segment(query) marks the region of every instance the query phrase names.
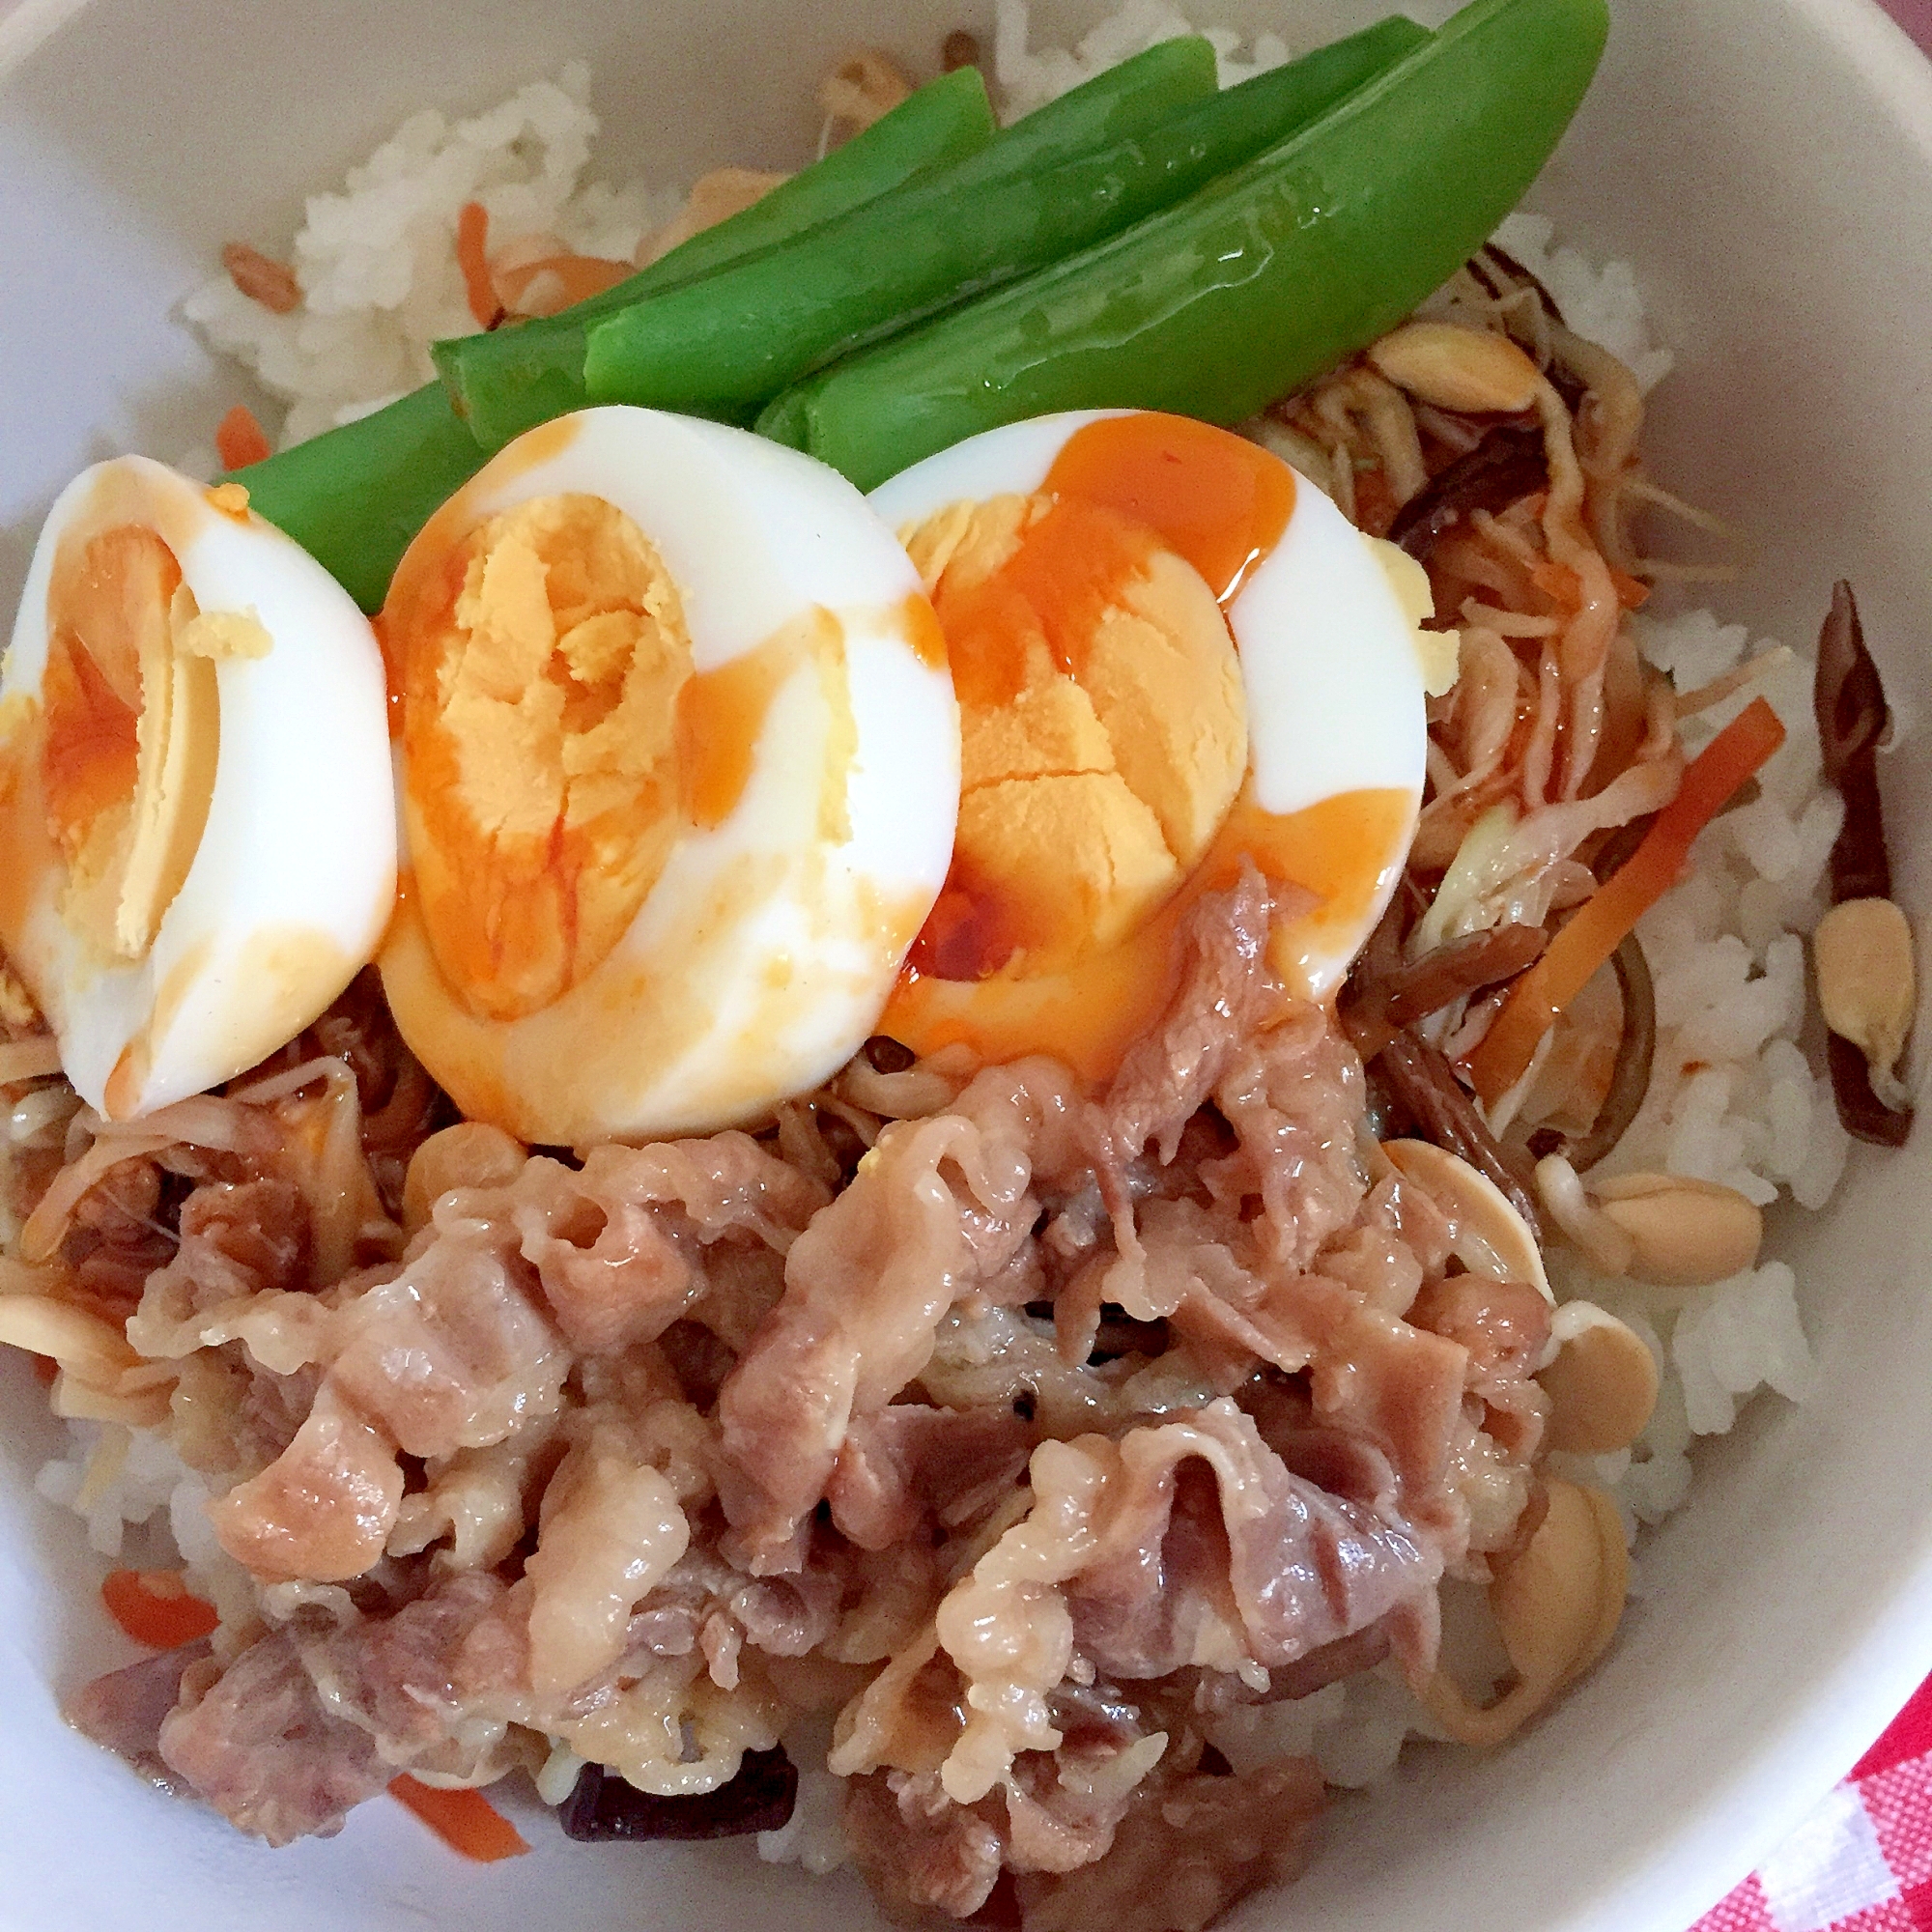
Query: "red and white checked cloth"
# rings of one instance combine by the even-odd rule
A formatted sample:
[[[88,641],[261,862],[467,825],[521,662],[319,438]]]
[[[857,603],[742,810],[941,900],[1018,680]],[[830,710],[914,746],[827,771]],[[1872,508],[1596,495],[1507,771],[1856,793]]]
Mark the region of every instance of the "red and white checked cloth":
[[[1762,1866],[1699,1921],[1691,1932],[1932,1932],[1932,1684],[1930,1678],[1871,1750]]]

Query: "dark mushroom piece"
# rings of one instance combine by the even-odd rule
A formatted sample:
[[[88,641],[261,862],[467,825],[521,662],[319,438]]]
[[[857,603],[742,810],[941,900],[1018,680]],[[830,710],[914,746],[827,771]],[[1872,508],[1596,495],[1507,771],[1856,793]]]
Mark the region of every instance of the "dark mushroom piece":
[[[1506,423],[1491,428],[1473,449],[1442,469],[1399,511],[1388,531],[1389,539],[1418,560],[1426,563],[1435,545],[1445,533],[1479,509],[1498,515],[1516,501],[1548,486],[1548,469],[1542,430]]]
[[[1455,1000],[1509,980],[1534,964],[1548,945],[1548,935],[1542,927],[1511,923],[1454,939],[1391,973],[1383,987],[1386,1016],[1397,1028],[1406,1027],[1449,1006]]]
[[[1891,897],[1891,882],[1875,755],[1890,724],[1881,675],[1865,645],[1858,608],[1849,582],[1840,579],[1833,586],[1832,606],[1820,634],[1813,693],[1824,777],[1837,789],[1844,804],[1844,822],[1831,853],[1831,895],[1833,905],[1856,899]],[[1896,1148],[1905,1144],[1915,1117],[1912,1108],[1890,1108],[1875,1094],[1864,1055],[1854,1042],[1831,1032],[1827,1041],[1828,1063],[1837,1113],[1848,1133],[1871,1144]]]
[[[1472,1097],[1461,1085],[1449,1061],[1439,1050],[1410,1030],[1399,1032],[1378,1054],[1371,1069],[1397,1107],[1412,1120],[1420,1136],[1453,1152],[1479,1170],[1506,1195],[1540,1243],[1545,1237],[1536,1196],[1532,1164],[1523,1149],[1505,1146],[1491,1131]]]
[[[646,1794],[597,1764],[586,1765],[557,1813],[564,1835],[580,1842],[699,1841],[778,1830],[789,1821],[796,1802],[798,1774],[781,1746],[761,1751],[747,1751],[737,1776],[714,1791],[698,1795],[668,1797]]]

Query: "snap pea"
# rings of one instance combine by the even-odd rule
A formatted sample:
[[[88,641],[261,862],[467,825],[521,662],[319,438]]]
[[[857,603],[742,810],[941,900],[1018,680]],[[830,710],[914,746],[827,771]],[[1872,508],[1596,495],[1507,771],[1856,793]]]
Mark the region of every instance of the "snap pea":
[[[526,429],[584,405],[584,330],[592,319],[702,277],[850,213],[934,168],[958,162],[986,147],[999,131],[978,69],[961,68],[919,90],[877,123],[729,219],[696,234],[631,277],[554,317],[440,342],[432,353],[453,405],[482,448],[492,452]]]
[[[865,489],[973,433],[1041,412],[1100,406],[1152,407],[1231,424],[1356,351],[1404,317],[1478,245],[1533,181],[1582,99],[1607,34],[1604,0],[1473,0],[1430,40],[1305,129],[1178,203],[1095,246],[830,367],[778,397],[759,418],[760,431],[816,454]]]
[[[251,507],[308,550],[366,611],[380,610],[397,560],[434,511],[480,469],[487,457],[453,412],[441,384],[433,382],[366,416],[235,471],[232,478],[248,488]]]
[[[1394,18],[1216,96],[1212,54],[1204,41],[1168,42],[1019,122],[982,151],[776,248],[596,321],[589,327],[584,378],[590,400],[730,415],[746,412],[830,357],[903,327],[937,309],[1083,248],[1181,197],[1303,125],[1429,37],[1406,18]],[[1065,157],[1060,116],[1112,78],[1157,62],[1169,70],[1187,49],[1199,49],[1194,104],[1111,144]]]
[[[259,512],[308,549],[367,611],[380,608],[399,555],[435,508],[480,469],[490,452],[452,407],[444,384],[436,381],[367,416],[235,472]],[[784,239],[890,190],[925,168],[955,159],[984,145],[998,130],[978,71],[962,69],[923,88],[867,130],[731,219],[697,234],[629,281],[579,308],[589,312],[639,282],[666,288]],[[582,404],[582,331],[575,309],[551,322],[463,339],[488,354],[521,358],[517,395],[526,413],[508,434]]]
[[[436,354],[446,382],[478,440],[491,448],[536,422],[591,401],[637,400],[670,407],[702,408],[708,398],[674,385],[658,395],[648,381],[590,383],[585,338],[668,302],[680,319],[696,311],[704,329],[710,310],[693,292],[723,277],[760,296],[783,288],[813,227],[775,240],[779,245],[668,279],[650,270],[549,323],[439,345]],[[879,262],[929,244],[932,225],[956,222],[960,210],[951,197],[981,192],[1017,171],[1037,171],[1118,141],[1213,93],[1216,79],[1212,50],[1205,41],[1188,37],[1158,44],[1037,110],[975,152],[926,168],[901,185],[818,226],[836,227],[862,261]],[[735,400],[745,416],[811,361],[782,372],[743,396],[721,396],[711,412],[728,414]],[[920,212],[916,233],[888,215],[909,197]],[[865,236],[881,235],[869,256]]]

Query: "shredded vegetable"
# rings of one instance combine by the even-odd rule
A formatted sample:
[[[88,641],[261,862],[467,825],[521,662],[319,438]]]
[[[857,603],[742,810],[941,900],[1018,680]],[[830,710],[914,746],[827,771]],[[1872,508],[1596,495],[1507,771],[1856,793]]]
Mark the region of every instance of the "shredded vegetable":
[[[218,1619],[214,1606],[189,1593],[180,1572],[121,1569],[110,1573],[100,1585],[103,1605],[119,1626],[133,1641],[156,1650],[175,1649],[208,1635],[215,1629]]]
[[[1768,702],[1757,697],[1687,766],[1676,797],[1662,810],[1631,859],[1568,922],[1534,967],[1518,980],[1486,1036],[1468,1057],[1464,1066],[1477,1095],[1492,1104],[1521,1078],[1541,1038],[1590,978],[1608,960],[1641,916],[1679,881],[1695,837],[1782,744],[1785,730]]]
[[[271,446],[260,422],[245,405],[237,404],[225,413],[215,432],[216,450],[225,470],[231,470],[263,461],[270,454]]]
[[[465,204],[459,213],[455,244],[458,263],[463,274],[469,310],[479,327],[488,330],[499,320],[500,312],[492,280],[487,254],[489,219],[482,204],[472,201]]]
[[[389,1784],[388,1791],[457,1854],[479,1862],[492,1862],[526,1853],[529,1848],[526,1840],[478,1790],[435,1788],[403,1774]]]

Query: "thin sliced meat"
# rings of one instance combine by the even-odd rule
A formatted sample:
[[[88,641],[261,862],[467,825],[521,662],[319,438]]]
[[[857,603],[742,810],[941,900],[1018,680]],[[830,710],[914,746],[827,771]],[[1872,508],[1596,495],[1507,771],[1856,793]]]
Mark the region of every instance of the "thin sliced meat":
[[[179,1358],[200,1349],[242,1338],[260,1361],[276,1373],[287,1374],[315,1357],[325,1346],[328,1311],[308,1292],[311,1250],[310,1215],[301,1191],[286,1179],[268,1179],[240,1182],[210,1181],[195,1188],[180,1208],[180,1244],[170,1262],[151,1274],[128,1331],[130,1344],[152,1359]]]
[[[159,1754],[168,1768],[237,1827],[276,1846],[338,1830],[350,1808],[382,1791],[394,1775],[367,1732],[326,1712],[290,1634],[282,1633],[263,1637],[236,1658],[199,1695],[179,1705],[159,1726]]]
[[[915,1775],[895,1771],[848,1779],[842,1819],[848,1850],[883,1911],[900,1924],[916,1924],[934,1911],[955,1918],[968,1918],[984,1905],[1003,1870],[1005,1844],[997,1803],[968,1808],[950,1802],[932,1773]]]
[[[580,1172],[544,1157],[528,1161],[508,1191],[508,1216],[520,1232],[522,1256],[536,1268],[548,1303],[566,1338],[579,1349],[609,1351],[656,1337],[707,1291],[706,1253],[716,1244],[761,1246],[781,1255],[830,1196],[824,1186],[777,1158],[741,1132],[639,1148],[605,1147],[591,1151]]]
[[[1271,1262],[1293,1268],[1306,1268],[1325,1242],[1355,1219],[1368,1184],[1355,1154],[1355,1138],[1363,1109],[1364,1084],[1358,1058],[1320,1008],[1297,1002],[1265,1033],[1235,1048],[1211,1097],[1237,1139],[1234,1152],[1203,1163],[1201,1176],[1216,1201],[1258,1222],[1256,1233]]]
[[[967,1681],[965,1728],[941,1771],[945,1789],[956,1803],[974,1804],[1008,1776],[1018,1754],[1058,1746],[1049,1699],[1077,1653],[1116,1679],[1159,1677],[1189,1664],[1233,1671],[1245,1662],[1281,1666],[1404,1608],[1429,1624],[1442,1556],[1401,1520],[1328,1494],[1289,1471],[1233,1402],[1218,1400],[1181,1421],[1130,1430],[1117,1443],[1099,1435],[1041,1444],[1031,1461],[1032,1509],[946,1598],[936,1616],[938,1639]],[[1182,1477],[1197,1463],[1213,1485]]]
[[[1527,1381],[1535,1373],[1548,1345],[1552,1308],[1531,1283],[1496,1280],[1477,1272],[1435,1277],[1424,1284],[1408,1313],[1408,1321],[1461,1346],[1469,1353],[1467,1383],[1472,1392],[1493,1400],[1509,1385]]]
[[[1031,1439],[1028,1425],[1008,1406],[957,1410],[907,1404],[891,1406],[875,1414],[853,1421],[826,1489],[834,1524],[848,1541],[867,1550],[882,1550],[911,1538],[924,1520],[950,1521],[957,1505],[981,1494],[990,1500],[1014,1486],[1025,1466]]]
[[[1212,1634],[1208,1623],[1233,1608],[1247,1656],[1266,1666],[1285,1666],[1373,1623],[1434,1587],[1440,1562],[1419,1537],[1366,1506],[1328,1493],[1288,1470],[1233,1403],[1216,1402],[1186,1422],[1131,1431],[1120,1444],[1122,1492],[1109,1495],[1103,1553],[1081,1569],[1065,1589],[1080,1652],[1117,1679],[1156,1677],[1208,1658],[1192,1654]]]
[[[572,1359],[545,1315],[534,1272],[514,1249],[515,1232],[496,1221],[438,1221],[438,1235],[390,1280],[378,1282],[338,1311],[328,1381],[346,1404],[383,1430],[409,1455],[434,1458],[500,1441],[532,1416],[554,1412]]]
[[[1243,1366],[1260,1360],[1291,1376],[1307,1372],[1319,1414],[1386,1459],[1396,1479],[1389,1504],[1430,1534],[1446,1560],[1459,1555],[1458,1525],[1444,1485],[1467,1378],[1469,1361],[1459,1337],[1444,1337],[1376,1305],[1361,1290],[1321,1273],[1293,1271],[1254,1251],[1255,1230],[1197,1202],[1149,1203],[1143,1220],[1145,1301],[1128,1311],[1144,1320],[1161,1317],[1205,1358],[1219,1353]],[[1366,1230],[1390,1275],[1406,1261],[1399,1280],[1416,1280],[1421,1270],[1393,1231],[1378,1221]]]
[[[207,1511],[223,1549],[264,1581],[338,1581],[360,1576],[381,1558],[397,1517],[405,1481],[391,1440],[353,1412],[326,1385],[285,1451],[264,1470],[213,1500]]]
[[[957,1298],[1000,1275],[1026,1243],[1038,1210],[1031,1187],[1035,1141],[1051,1140],[1064,1113],[1065,1075],[1029,1085],[1024,1065],[982,1073],[960,1096],[955,1113],[889,1125],[849,1186],[813,1219],[787,1255],[784,1296],[721,1389],[718,1411],[724,1458],[719,1492],[735,1533],[733,1545],[754,1575],[799,1568],[801,1526],[824,1494],[852,1418],[883,1409],[931,1358],[938,1322]]]
[[[184,1794],[184,1783],[161,1758],[159,1741],[162,1724],[179,1701],[185,1673],[210,1660],[211,1642],[205,1638],[128,1665],[91,1681],[65,1705],[62,1715],[77,1731],[118,1755],[145,1778],[176,1796]]]
[[[630,1615],[690,1547],[690,1526],[666,1475],[629,1453],[621,1429],[611,1426],[571,1449],[544,1495],[537,1549],[527,1557],[524,1573],[533,1591],[528,1619],[531,1686],[540,1697],[559,1698],[609,1669],[624,1653]]]
[[[1244,862],[1238,883],[1228,892],[1205,895],[1186,914],[1175,943],[1181,963],[1179,985],[1159,1025],[1129,1050],[1111,1085],[1103,1106],[1118,1156],[1131,1160],[1155,1141],[1163,1163],[1173,1160],[1182,1128],[1219,1083],[1233,1054],[1279,996],[1266,972],[1265,953],[1271,917],[1279,909],[1277,894],[1293,895],[1297,888],[1272,889],[1251,863]]]
[[[1025,1932],[1202,1932],[1235,1902],[1259,1887],[1291,1879],[1305,1865],[1324,1796],[1321,1774],[1310,1759],[1275,1763],[1242,1776],[1151,1778],[1137,1794],[1103,1858],[1063,1876],[1022,1876],[1017,1885]]]
[[[472,1745],[497,1742],[503,1715],[526,1688],[527,1647],[524,1632],[527,1614],[499,1578],[485,1572],[450,1577],[388,1616],[358,1619],[344,1628],[298,1639],[298,1656],[327,1713],[367,1736],[390,1769],[424,1768],[426,1758],[445,1755],[455,1733],[466,1733]],[[487,1713],[497,1717],[493,1736]],[[444,1762],[438,1769],[464,1768]]]

